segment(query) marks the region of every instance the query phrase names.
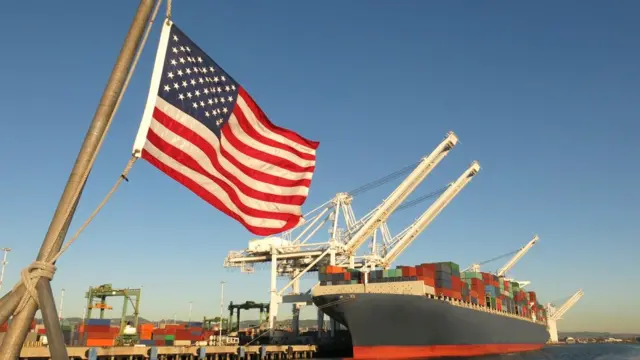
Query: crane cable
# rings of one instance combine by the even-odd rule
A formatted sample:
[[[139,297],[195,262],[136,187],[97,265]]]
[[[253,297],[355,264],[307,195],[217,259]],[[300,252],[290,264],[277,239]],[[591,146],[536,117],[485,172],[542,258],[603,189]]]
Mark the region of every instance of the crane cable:
[[[517,249],[519,250],[512,251],[510,252],[488,260],[482,262],[477,265],[484,265],[508,256],[514,255],[515,254],[522,249]]]
[[[370,190],[385,184],[392,180],[397,178],[410,172],[415,169],[420,162],[416,162],[415,164],[408,165],[385,176],[356,188],[348,192],[352,197],[356,197],[355,196]]]
[[[447,185],[443,187],[428,194],[419,197],[413,200],[408,201],[401,205],[396,208],[396,212],[407,208],[412,207],[426,200],[435,196],[441,195],[443,193],[451,186]]]

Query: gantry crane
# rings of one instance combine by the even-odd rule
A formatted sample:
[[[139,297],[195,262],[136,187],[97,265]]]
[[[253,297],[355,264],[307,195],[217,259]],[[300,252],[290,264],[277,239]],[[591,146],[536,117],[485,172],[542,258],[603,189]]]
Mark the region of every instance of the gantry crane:
[[[392,262],[414,241],[416,237],[422,233],[439,214],[471,180],[479,171],[480,167],[478,162],[474,161],[470,166],[457,180],[450,184],[441,196],[413,223],[399,234],[393,238],[389,245],[388,249],[385,249],[385,253],[382,257],[374,256],[365,264],[366,270],[372,269],[378,266],[385,268],[389,268]]]
[[[430,173],[458,142],[458,138],[453,132],[449,132],[447,136],[430,155],[423,159],[419,165],[414,170],[383,202],[375,211],[371,217],[358,230],[348,241],[344,246],[344,251],[348,256],[353,256],[355,252],[367,239],[371,237],[376,229],[386,220]]]
[[[351,206],[353,196],[348,193],[338,193],[334,198],[305,215],[306,222],[278,236],[274,236],[250,241],[247,249],[243,251],[231,251],[225,260],[224,267],[238,267],[245,272],[252,272],[254,263],[271,262],[271,283],[269,317],[269,326],[273,331],[275,318],[278,311],[278,304],[285,302],[294,304],[294,330],[296,328],[300,305],[312,304],[309,292],[300,295],[299,280],[307,271],[316,271],[320,266],[348,261],[350,267],[361,267],[365,260],[357,257],[355,251],[381,227],[388,232],[385,221],[416,188],[457,143],[459,138],[450,131],[445,138],[430,155],[422,159],[408,176],[381,204],[360,220],[357,219]],[[321,243],[307,243],[326,224],[329,228],[329,240]],[[277,275],[284,275],[290,277],[290,281],[280,291],[276,287]],[[293,294],[284,296],[285,291],[291,287]],[[341,218],[345,220],[343,226],[339,224]]]
[[[474,264],[463,271],[467,271],[480,272],[481,265],[494,261],[503,257],[508,256],[515,253],[507,263],[494,274],[500,277],[505,277],[506,273],[515,266],[516,263],[537,243],[539,239],[539,235],[535,235],[528,243],[518,250],[514,252],[494,258],[490,260],[480,263]],[[522,288],[531,283],[528,281],[517,281]],[[512,281],[514,280],[508,277],[507,281]]]
[[[100,309],[100,319],[104,319],[105,311],[113,308],[106,303],[106,298],[115,296],[124,298],[120,326],[119,335],[115,342],[119,345],[128,345],[137,342],[137,336],[125,332],[127,329],[127,314],[128,302],[133,306],[133,329],[137,329],[139,316],[140,299],[141,289],[114,289],[111,284],[104,284],[97,287],[90,287],[85,296],[87,299],[87,308],[86,315],[87,319],[91,319],[91,313],[94,308]],[[98,302],[94,303],[94,299],[98,299]]]
[[[558,343],[558,338],[557,321],[562,319],[563,315],[577,303],[584,294],[583,290],[580,289],[569,298],[564,304],[557,308],[556,308],[550,303],[547,304],[547,327],[550,337],[549,339],[551,343]]]

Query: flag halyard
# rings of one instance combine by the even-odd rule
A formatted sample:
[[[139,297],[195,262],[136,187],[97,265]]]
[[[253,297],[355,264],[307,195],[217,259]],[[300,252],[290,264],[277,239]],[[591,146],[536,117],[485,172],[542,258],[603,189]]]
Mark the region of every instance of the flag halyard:
[[[134,154],[142,158],[219,210],[238,221],[253,234],[267,236],[288,230],[303,222],[301,207],[306,200],[315,168],[318,142],[309,140],[290,130],[274,125],[244,88],[227,73],[177,27],[171,22],[164,22],[147,102],[134,147]]]

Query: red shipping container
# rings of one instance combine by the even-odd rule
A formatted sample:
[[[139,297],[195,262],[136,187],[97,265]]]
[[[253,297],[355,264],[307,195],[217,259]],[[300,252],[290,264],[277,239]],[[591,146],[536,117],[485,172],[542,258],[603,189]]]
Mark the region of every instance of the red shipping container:
[[[82,332],[110,332],[110,326],[92,325],[85,325],[83,329],[84,331]]]
[[[426,267],[420,266],[422,267],[417,268],[416,271],[416,276],[421,276],[433,279],[435,278],[435,270],[432,270]]]
[[[408,267],[408,274],[409,274],[408,276],[412,277],[417,276],[417,269],[414,267]]]
[[[46,329],[44,328],[39,329],[37,330],[37,334],[42,335],[46,335]]]
[[[455,276],[451,276],[451,278],[452,290],[456,292],[461,292],[462,284],[461,280],[460,278]]]
[[[115,334],[102,332],[88,333],[90,332],[86,333],[86,338],[89,339],[115,339],[115,336],[116,338],[118,334]]]
[[[435,264],[431,263],[424,263],[419,266],[435,273]]]
[[[421,280],[422,280],[424,284],[428,286],[435,287],[435,279],[426,277],[423,277]],[[420,279],[420,277],[418,278]]]

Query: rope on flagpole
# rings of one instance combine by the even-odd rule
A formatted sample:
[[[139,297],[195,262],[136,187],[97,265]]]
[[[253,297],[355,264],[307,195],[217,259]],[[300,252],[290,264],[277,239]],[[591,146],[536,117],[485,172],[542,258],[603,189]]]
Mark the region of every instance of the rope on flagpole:
[[[167,0],[166,15],[166,19],[169,20],[171,19],[172,13],[172,0]]]
[[[102,201],[89,217],[70,239],[63,246],[58,252],[46,261],[36,261],[21,271],[21,280],[13,287],[14,292],[21,284],[25,286],[26,291],[20,302],[13,313],[14,316],[21,312],[27,304],[30,298],[33,298],[37,305],[39,301],[35,287],[38,281],[42,276],[51,280],[56,270],[55,262],[71,245],[79,236],[105,205],[119,187],[123,180],[129,181],[127,176],[136,160],[138,154],[134,153],[131,157],[117,181]],[[91,161],[93,163],[101,147],[113,119],[118,110],[123,97],[128,87],[133,74],[146,43],[156,17],[159,11],[162,0],[157,1],[150,20],[128,73],[105,130]],[[89,168],[83,175],[83,179],[85,182],[90,172]],[[70,206],[67,210],[67,219],[68,219],[74,206]],[[80,192],[82,187],[77,190]]]

